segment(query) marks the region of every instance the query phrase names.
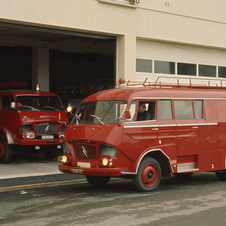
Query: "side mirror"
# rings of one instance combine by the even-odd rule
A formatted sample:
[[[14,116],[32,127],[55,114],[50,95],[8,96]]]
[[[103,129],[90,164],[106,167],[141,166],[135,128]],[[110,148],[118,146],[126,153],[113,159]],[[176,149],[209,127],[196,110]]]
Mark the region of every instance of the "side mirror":
[[[11,102],[10,104],[10,108],[14,110],[16,109],[16,106],[15,102]]]
[[[17,108],[20,109],[22,108],[22,105],[19,101],[16,105]]]
[[[126,110],[125,113],[125,119],[131,119],[131,114],[129,110]]]

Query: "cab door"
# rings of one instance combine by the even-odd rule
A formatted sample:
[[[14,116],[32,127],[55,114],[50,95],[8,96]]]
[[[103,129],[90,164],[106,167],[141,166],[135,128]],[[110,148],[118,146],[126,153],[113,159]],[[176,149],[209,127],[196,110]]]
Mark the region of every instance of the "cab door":
[[[174,100],[175,120],[177,127],[177,150],[178,156],[191,156],[198,155],[199,151],[198,138],[198,126],[197,122],[195,118],[194,109],[194,101],[192,100]]]
[[[159,100],[158,105],[158,116],[157,118],[159,126],[158,135],[158,143],[159,147],[171,160],[175,160],[175,162],[177,158],[176,147],[176,123],[173,117],[172,101],[167,99],[162,99],[164,100]]]
[[[156,101],[154,100],[140,100],[138,101],[133,101],[129,109],[130,110],[131,118],[130,120],[126,120],[123,124],[123,151],[132,161],[136,161],[141,154],[146,151],[153,148],[153,149],[156,148],[157,144],[158,144],[157,139],[159,126],[156,120]],[[141,121],[137,121],[137,117],[138,107],[140,101],[141,101],[145,104],[146,108],[146,110],[150,112],[151,116],[150,120]]]
[[[199,127],[199,145],[200,149],[199,158],[199,167],[200,171],[213,171],[218,170],[225,169],[225,153],[226,143],[225,134],[226,130],[225,117],[226,105],[225,107],[226,102],[223,100],[199,100],[200,109],[203,108],[203,112],[197,120]]]
[[[1,126],[4,130],[5,129],[12,135],[16,132],[19,126],[18,124],[19,122],[18,112],[15,110],[11,109],[11,102],[14,102],[13,97],[8,95],[4,95],[0,97],[0,128]]]

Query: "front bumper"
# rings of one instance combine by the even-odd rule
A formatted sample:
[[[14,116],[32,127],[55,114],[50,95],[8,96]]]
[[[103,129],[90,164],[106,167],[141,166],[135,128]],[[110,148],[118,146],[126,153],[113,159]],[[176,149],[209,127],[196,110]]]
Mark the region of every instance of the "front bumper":
[[[60,171],[64,173],[75,174],[83,175],[96,176],[121,176],[121,172],[119,168],[87,168],[75,167],[63,165],[59,165],[58,167]]]
[[[18,145],[28,145],[32,146],[41,145],[53,145],[62,144],[58,141],[60,140],[40,140],[34,139],[36,140],[32,139],[33,140],[26,139],[26,140],[24,139],[22,140],[18,140]]]

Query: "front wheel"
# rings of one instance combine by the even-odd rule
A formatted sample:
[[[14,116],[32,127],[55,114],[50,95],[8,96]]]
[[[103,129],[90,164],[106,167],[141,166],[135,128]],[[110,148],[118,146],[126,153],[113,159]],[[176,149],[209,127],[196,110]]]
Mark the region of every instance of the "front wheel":
[[[107,184],[109,181],[111,177],[105,176],[87,176],[86,174],[86,178],[88,182],[92,185],[97,187],[101,187]]]
[[[215,173],[218,178],[219,179],[223,181],[226,181],[226,170],[221,170],[223,171],[219,171],[215,172]]]
[[[0,162],[6,163],[10,161],[12,156],[12,146],[8,145],[5,137],[1,135],[0,136]]]
[[[145,157],[141,162],[137,173],[134,177],[133,181],[134,185],[138,191],[146,192],[154,190],[157,188],[160,182],[161,178],[161,168],[157,160],[151,157]]]

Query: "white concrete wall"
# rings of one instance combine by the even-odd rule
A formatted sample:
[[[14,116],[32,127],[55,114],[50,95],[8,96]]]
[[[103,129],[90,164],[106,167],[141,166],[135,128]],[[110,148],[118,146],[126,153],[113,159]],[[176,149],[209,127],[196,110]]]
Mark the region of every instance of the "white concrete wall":
[[[155,81],[159,76],[170,77],[174,77],[176,74],[176,77],[189,77],[189,76],[185,76],[177,75],[177,68],[175,71],[175,75],[154,73],[154,61],[156,60],[173,62],[178,63],[182,63],[197,64],[197,77],[198,75],[198,66],[199,64],[203,65],[207,65],[216,66],[226,67],[226,50],[222,49],[210,48],[193,46],[189,45],[185,45],[173,43],[160,42],[141,39],[137,39],[136,59],[143,59],[152,60],[152,73],[142,72],[136,72],[136,80],[143,81],[148,77],[148,81]],[[164,81],[170,81],[170,79],[164,79]],[[190,76],[192,79],[195,76]],[[215,78],[211,77],[210,80]]]
[[[39,48],[33,48],[32,55],[32,89],[35,90],[36,86],[36,84],[38,84],[42,87],[39,88],[43,91],[49,91],[49,49]]]
[[[225,0],[160,0],[140,0],[139,4],[133,6],[128,3],[123,4],[121,0],[48,0],[0,0],[0,22],[9,22],[59,29],[117,36],[117,78],[122,76],[132,79],[136,78],[136,39],[155,40],[170,43],[189,45],[194,47],[197,46],[208,48],[221,49],[226,49],[226,16],[225,12],[226,4]],[[211,60],[213,56],[205,56]],[[184,49],[179,54],[183,55]]]

